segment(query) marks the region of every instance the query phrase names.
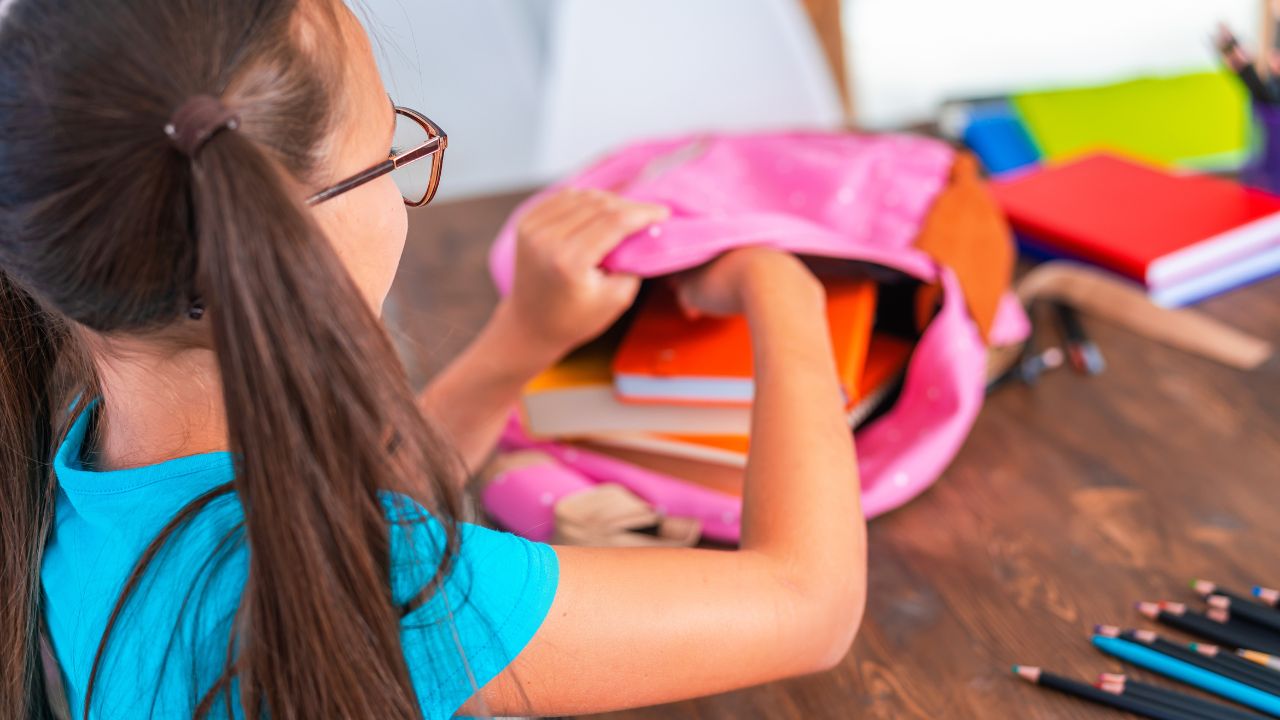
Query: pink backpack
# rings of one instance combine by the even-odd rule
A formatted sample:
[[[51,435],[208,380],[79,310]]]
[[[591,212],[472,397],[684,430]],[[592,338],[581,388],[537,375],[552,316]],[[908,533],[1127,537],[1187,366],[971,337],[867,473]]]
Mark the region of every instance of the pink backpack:
[[[625,239],[603,262],[605,268],[653,278],[699,265],[728,249],[761,243],[801,254],[868,262],[892,268],[929,283],[939,282],[943,291],[941,307],[922,334],[910,360],[900,396],[885,414],[858,430],[856,437],[865,515],[873,517],[904,504],[931,485],[955,455],[970,430],[984,398],[987,347],[968,312],[955,274],[912,245],[935,198],[945,186],[954,160],[953,150],[944,143],[916,136],[801,132],[768,134],[700,135],[636,143],[605,157],[586,170],[531,197],[513,212],[491,248],[490,269],[500,293],[509,292],[514,272],[515,219],[542,196],[564,185],[610,189],[632,199],[669,205],[671,218]],[[514,415],[502,439],[503,450],[535,449],[553,456],[560,464],[500,477],[482,495],[487,511],[509,530],[543,541],[550,536],[553,507],[560,498],[603,481],[622,485],[667,515],[697,518],[707,539],[735,543],[739,536],[740,499],[602,455],[528,436]],[[1014,344],[1027,336],[1028,321],[1015,297],[1005,294],[988,337],[993,345]]]

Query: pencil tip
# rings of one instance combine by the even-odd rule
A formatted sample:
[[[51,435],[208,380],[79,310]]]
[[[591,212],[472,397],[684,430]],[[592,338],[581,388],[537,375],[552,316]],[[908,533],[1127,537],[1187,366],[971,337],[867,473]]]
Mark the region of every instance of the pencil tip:
[[[1120,628],[1113,626],[1101,624],[1094,625],[1094,634],[1110,637],[1118,637],[1120,633]]]
[[[1143,615],[1153,619],[1159,616],[1160,608],[1158,604],[1146,601],[1135,603],[1135,608]]]
[[[1214,583],[1198,579],[1193,579],[1191,585],[1192,589],[1202,596],[1212,593],[1216,590],[1216,586]]]
[[[1040,668],[1027,666],[1013,665],[1014,673],[1026,680],[1033,683],[1037,683],[1041,674]]]

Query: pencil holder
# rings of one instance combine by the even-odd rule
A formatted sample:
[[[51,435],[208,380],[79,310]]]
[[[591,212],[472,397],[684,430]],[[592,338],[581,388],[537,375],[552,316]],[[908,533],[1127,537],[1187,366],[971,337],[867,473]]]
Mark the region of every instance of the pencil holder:
[[[1249,185],[1276,194],[1280,194],[1280,106],[1267,104],[1255,103],[1252,107],[1258,131],[1261,135],[1257,149],[1242,173],[1242,180]]]

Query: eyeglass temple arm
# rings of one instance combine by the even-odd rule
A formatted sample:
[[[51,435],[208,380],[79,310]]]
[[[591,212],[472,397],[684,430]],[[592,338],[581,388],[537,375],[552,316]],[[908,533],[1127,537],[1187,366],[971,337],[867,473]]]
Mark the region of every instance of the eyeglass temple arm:
[[[314,205],[360,186],[389,173],[397,168],[397,158],[389,158],[388,159],[372,167],[365,171],[327,188],[306,199],[306,204]]]

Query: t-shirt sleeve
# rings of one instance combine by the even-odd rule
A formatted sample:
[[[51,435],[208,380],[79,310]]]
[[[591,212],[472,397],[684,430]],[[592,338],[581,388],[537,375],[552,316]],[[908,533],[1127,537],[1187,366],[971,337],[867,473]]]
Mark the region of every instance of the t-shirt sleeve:
[[[479,689],[501,672],[520,653],[539,628],[550,609],[558,585],[559,567],[555,551],[547,544],[530,541],[511,534],[464,523],[458,524],[460,545],[443,582],[433,585],[446,538],[442,525],[417,504],[399,495],[390,500],[392,589],[395,601],[402,606],[427,589],[427,600],[418,602],[400,621],[403,652],[425,718],[448,718]]]

